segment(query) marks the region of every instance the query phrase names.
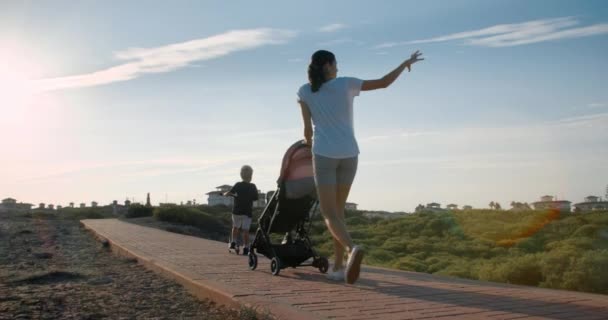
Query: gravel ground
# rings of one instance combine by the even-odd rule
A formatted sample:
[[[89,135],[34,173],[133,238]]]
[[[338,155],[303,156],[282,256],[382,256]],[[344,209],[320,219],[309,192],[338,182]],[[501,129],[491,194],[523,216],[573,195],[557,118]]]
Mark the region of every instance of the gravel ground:
[[[29,217],[23,215],[0,213],[0,319],[219,319],[253,319],[268,318],[267,314],[260,316],[250,309],[235,310],[216,305],[209,300],[201,301],[187,292],[183,287],[152,272],[137,264],[135,260],[114,255],[106,249],[79,225],[78,221],[55,218],[51,216]]]

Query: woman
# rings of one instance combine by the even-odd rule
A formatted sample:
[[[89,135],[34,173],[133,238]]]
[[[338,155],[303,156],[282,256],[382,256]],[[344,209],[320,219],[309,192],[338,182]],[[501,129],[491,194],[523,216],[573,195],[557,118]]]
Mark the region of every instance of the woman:
[[[312,145],[315,180],[321,211],[326,224],[334,239],[335,263],[332,271],[328,275],[329,279],[343,281],[352,284],[358,279],[363,255],[362,249],[354,244],[346,228],[344,217],[344,208],[357,168],[359,150],[353,128],[353,100],[360,92],[385,88],[391,85],[407,67],[409,72],[413,63],[423,60],[418,50],[407,60],[391,72],[377,80],[364,80],[348,77],[337,77],[337,63],[334,55],[330,51],[321,50],[313,53],[308,70],[309,83],[302,86],[298,92],[304,126],[304,136],[307,143]],[[342,266],[345,250],[348,254],[346,266]],[[312,124],[314,122],[314,140]]]

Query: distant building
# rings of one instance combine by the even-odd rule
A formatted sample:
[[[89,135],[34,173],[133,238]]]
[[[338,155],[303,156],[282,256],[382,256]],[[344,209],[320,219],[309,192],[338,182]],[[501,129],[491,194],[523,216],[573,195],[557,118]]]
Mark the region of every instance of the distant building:
[[[33,204],[25,203],[17,203],[16,206],[16,210],[22,212],[27,212],[31,211],[32,207],[34,206]]]
[[[543,210],[556,209],[562,212],[571,212],[571,202],[563,200],[554,200],[553,196],[546,195],[541,197],[541,201],[536,202],[532,203],[535,210]]]
[[[30,211],[33,205],[32,204],[24,203],[17,203],[16,199],[11,198],[7,198],[2,200],[0,204],[0,212],[16,211],[25,212]]]
[[[39,203],[38,209],[45,209],[45,203]]]
[[[79,207],[81,208],[85,208],[86,207],[86,203],[80,203]]]
[[[440,207],[442,206],[438,203],[432,202],[433,203],[429,203],[425,206],[421,205],[421,204],[416,207],[415,212],[444,212],[447,210]]]
[[[12,198],[5,198],[7,199],[3,199],[0,205],[0,212],[6,212],[10,210],[15,210],[16,208],[16,200]]]
[[[96,206],[97,208],[98,204],[96,201],[92,201],[91,203],[91,207],[95,208]]]
[[[126,199],[124,203],[125,207],[129,207],[131,205],[131,201],[127,199]]]
[[[469,205],[465,205],[461,208],[463,208],[463,210],[472,210],[473,208],[473,207]]]
[[[234,198],[229,196],[224,196],[223,194],[231,190],[233,186],[229,185],[222,185],[217,187],[215,191],[211,191],[205,194],[208,196],[208,205],[211,206],[223,205],[229,207],[233,205]],[[267,194],[262,193],[258,189],[258,200],[253,203],[253,208],[261,208],[265,207]]]
[[[356,211],[358,206],[358,204],[349,202],[346,202],[345,205],[345,210]]]
[[[70,202],[69,205],[70,208],[74,208],[75,204],[74,202]]]
[[[229,191],[233,187],[229,185],[223,185],[216,187],[216,191],[211,191],[205,194],[208,196],[208,205],[211,206],[223,205],[226,206],[232,206],[233,204],[233,199],[232,197],[228,197],[223,195],[224,193]]]
[[[63,207],[61,205],[57,205],[57,210],[61,210]]]
[[[47,207],[48,210],[54,210],[54,205],[53,204],[49,204]]]
[[[449,204],[445,207],[449,210],[456,210],[458,209],[458,205],[456,204]]]
[[[608,201],[602,201],[601,197],[593,196],[587,196],[586,198],[585,196],[585,201],[580,203],[577,203],[573,206],[575,206],[577,212],[586,212],[602,210],[608,210]]]
[[[408,213],[404,212],[397,212],[377,211],[364,211],[362,215],[368,218],[373,218],[377,217],[385,219],[393,219],[401,217],[408,215]]]

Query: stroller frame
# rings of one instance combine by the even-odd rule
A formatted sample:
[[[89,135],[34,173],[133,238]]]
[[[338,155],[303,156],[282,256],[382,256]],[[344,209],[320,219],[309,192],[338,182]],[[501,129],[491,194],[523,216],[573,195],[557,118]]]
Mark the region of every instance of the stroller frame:
[[[287,199],[285,189],[285,182],[279,178],[278,188],[272,196],[258,220],[258,227],[253,241],[250,246],[248,257],[248,263],[250,270],[256,270],[258,262],[258,254],[262,254],[271,260],[271,271],[273,275],[278,275],[282,269],[289,267],[295,268],[299,266],[311,266],[318,269],[322,273],[326,273],[329,268],[329,262],[327,258],[319,255],[314,248],[309,235],[312,224],[312,218],[318,210],[319,204],[315,198],[308,196],[297,199]],[[272,243],[271,234],[286,234],[281,244]],[[303,264],[311,258],[313,259],[311,263]]]

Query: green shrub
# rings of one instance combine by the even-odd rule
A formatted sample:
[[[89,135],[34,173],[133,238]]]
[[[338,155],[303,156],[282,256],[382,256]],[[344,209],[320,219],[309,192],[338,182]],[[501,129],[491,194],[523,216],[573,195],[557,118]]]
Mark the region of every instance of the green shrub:
[[[130,205],[127,212],[125,216],[126,218],[130,218],[147,217],[152,216],[153,212],[153,208],[139,204],[133,204],[131,205]]]
[[[214,238],[222,238],[229,234],[231,227],[230,220],[212,215],[192,207],[176,207],[163,207],[155,209],[153,215],[158,220],[194,226],[198,228]]]

